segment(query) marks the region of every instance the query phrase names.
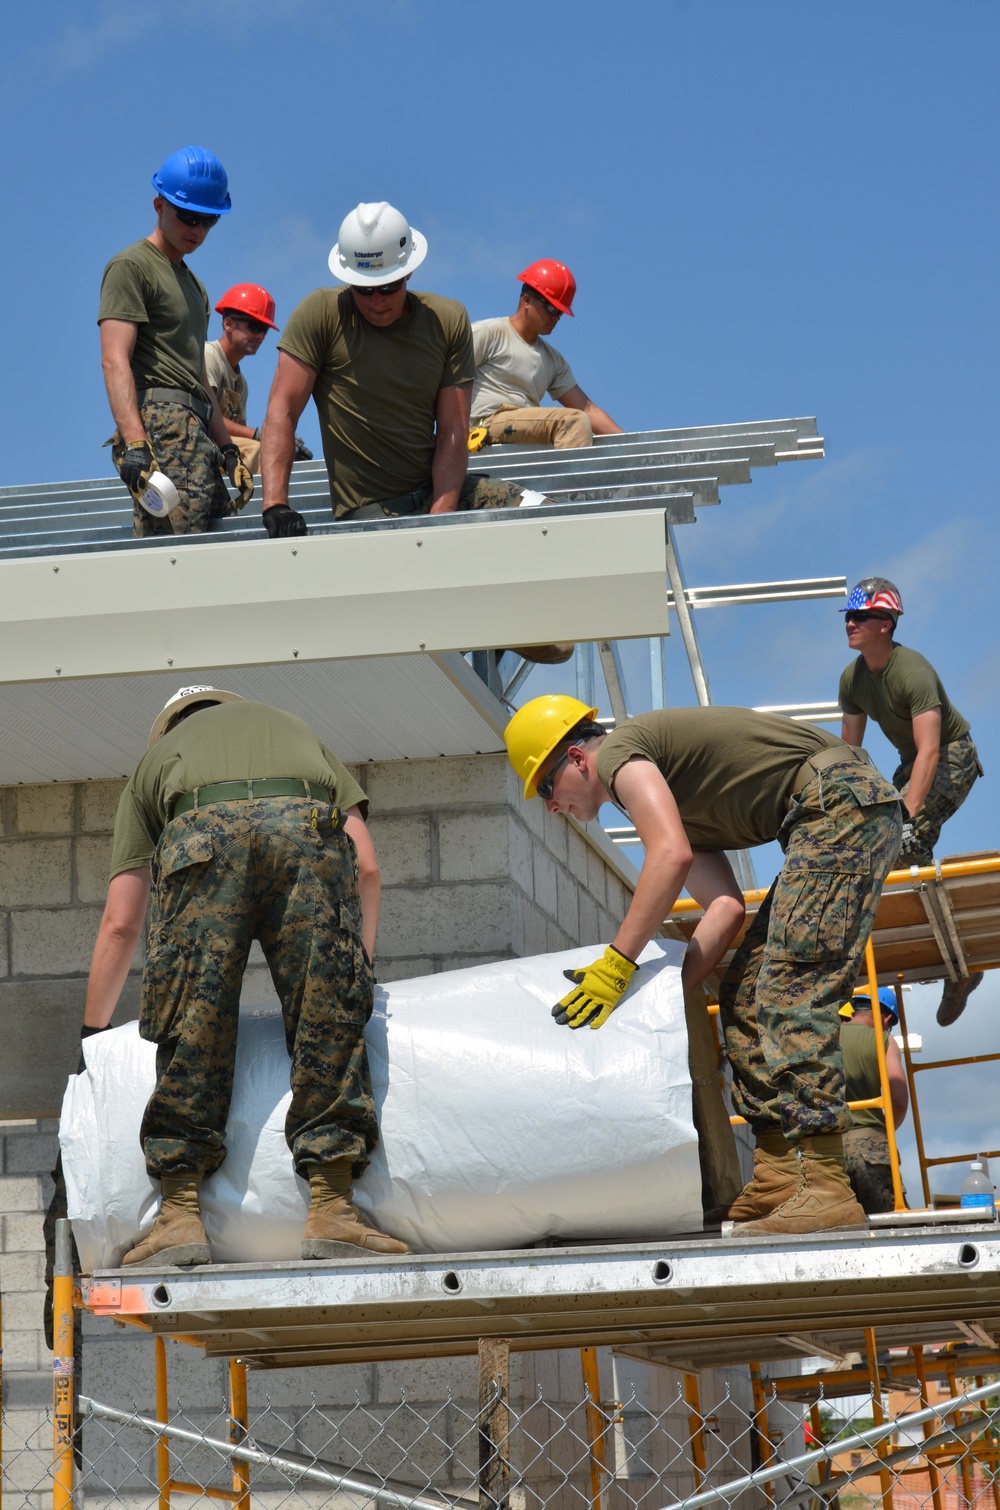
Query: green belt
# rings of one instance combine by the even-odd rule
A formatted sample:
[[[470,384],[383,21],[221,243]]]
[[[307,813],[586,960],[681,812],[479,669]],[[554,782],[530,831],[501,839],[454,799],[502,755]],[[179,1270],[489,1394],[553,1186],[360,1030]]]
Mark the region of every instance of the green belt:
[[[153,387],[137,391],[137,399],[140,405],[149,402],[165,402],[189,409],[208,427],[211,421],[212,411],[211,405],[199,400],[192,394],[184,390],[165,387]]]
[[[842,744],[821,749],[804,761],[796,776],[793,792],[797,792],[811,780],[813,776],[832,765],[841,763],[871,765],[872,761],[865,748]]]
[[[229,781],[200,787],[179,797],[172,808],[172,819],[186,812],[219,802],[244,801],[274,797],[290,797],[309,798],[327,805],[333,802],[329,792],[321,786],[305,779],[289,778],[265,778],[241,781]],[[339,811],[333,824],[336,829],[339,825]]]

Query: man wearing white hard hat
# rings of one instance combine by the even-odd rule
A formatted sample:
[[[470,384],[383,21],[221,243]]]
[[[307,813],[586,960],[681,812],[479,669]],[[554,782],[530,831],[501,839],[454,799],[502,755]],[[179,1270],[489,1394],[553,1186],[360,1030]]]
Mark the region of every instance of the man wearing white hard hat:
[[[98,315],[103,372],[116,431],[111,439],[112,461],[133,498],[133,532],[137,537],[205,531],[213,518],[225,516],[244,506],[254,492],[252,480],[227,432],[219,407],[208,387],[203,358],[209,315],[207,291],[187,265],[186,257],[198,250],[217,221],[232,210],[227,175],[219,160],[205,148],[190,145],[171,154],[152,177],[156,223],[151,234],[113,257],[104,271]],[[226,475],[239,496],[232,502],[224,480]]]
[[[470,399],[475,367],[469,316],[461,303],[432,293],[410,291],[408,282],[427,255],[427,241],[394,206],[381,202],[360,205],[345,218],[329,258],[330,271],[346,287],[316,289],[293,310],[278,344],[279,358],[263,430],[264,523],[271,535],[292,533],[301,517],[288,508],[287,495],[296,424],[311,396],[316,404],[336,519],[382,518],[519,504],[523,490],[498,479],[467,473]]]
[[[380,872],[366,824],[367,797],[338,759],[300,718],[226,691],[198,685],[174,694],[152,725],[148,749],[123,791],[116,818],[109,890],[90,970],[82,1037],[107,1029],[131,963],[152,891],[139,1035],[157,1044],[157,1084],[144,1114],[140,1135],[149,1176],[161,1184],[163,1202],[155,1223],[123,1258],[126,1265],[201,1264],[212,1258],[201,1218],[201,1183],[222,1164],[236,1050],[240,989],[252,942],[261,943],[280,1000],[291,1059],[291,1101],[284,1129],[297,1173],[309,1183],[311,1197],[301,1256],[310,1259],[407,1252],[405,1245],[368,1225],[352,1207],[351,1190],[379,1136],[363,1035],[373,1000],[372,958],[379,910]]]

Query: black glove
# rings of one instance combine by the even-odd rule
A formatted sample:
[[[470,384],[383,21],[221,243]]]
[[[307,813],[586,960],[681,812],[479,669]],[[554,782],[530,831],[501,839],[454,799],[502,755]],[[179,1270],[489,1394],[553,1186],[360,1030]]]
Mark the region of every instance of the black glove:
[[[252,475],[243,462],[238,448],[234,445],[227,445],[222,452],[223,463],[231,484],[238,494],[238,508],[242,509],[253,495],[254,488]]]
[[[146,489],[151,472],[156,470],[153,454],[148,444],[144,442],[127,445],[118,463],[118,469],[121,479],[133,495],[139,495]]]
[[[262,510],[262,521],[270,539],[303,536],[308,533],[306,522],[302,515],[286,505],[276,505]]]
[[[85,1039],[110,1029],[111,1024],[108,1024],[103,1027],[96,1027],[84,1024],[80,1028],[81,1049],[79,1061],[76,1074],[85,1073],[86,1067],[85,1058],[83,1053],[82,1044]]]
[[[305,444],[301,437],[297,433],[294,437],[294,444],[293,461],[307,461],[313,459],[313,453]]]

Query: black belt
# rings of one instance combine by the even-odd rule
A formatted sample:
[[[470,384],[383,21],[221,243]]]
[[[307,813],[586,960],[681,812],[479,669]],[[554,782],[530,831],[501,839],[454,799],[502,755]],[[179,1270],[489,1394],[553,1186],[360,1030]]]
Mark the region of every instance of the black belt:
[[[174,804],[171,816],[176,817],[186,812],[219,802],[245,801],[274,797],[305,797],[328,805],[332,803],[331,794],[323,787],[306,779],[290,778],[264,778],[240,781],[228,781],[200,787],[181,795]],[[339,811],[333,826],[339,827]]]
[[[865,749],[845,744],[829,747],[819,750],[805,760],[796,775],[792,791],[797,792],[809,782],[815,774],[835,764],[851,764],[872,765],[871,758]]]

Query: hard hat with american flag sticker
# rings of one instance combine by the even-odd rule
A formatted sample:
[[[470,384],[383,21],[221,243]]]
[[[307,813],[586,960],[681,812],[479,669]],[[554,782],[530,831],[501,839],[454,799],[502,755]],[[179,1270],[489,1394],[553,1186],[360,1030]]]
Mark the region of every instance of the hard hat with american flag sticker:
[[[899,591],[895,585],[887,579],[877,576],[862,580],[854,587],[842,612],[861,611],[879,611],[893,615],[894,623],[904,611]]]

